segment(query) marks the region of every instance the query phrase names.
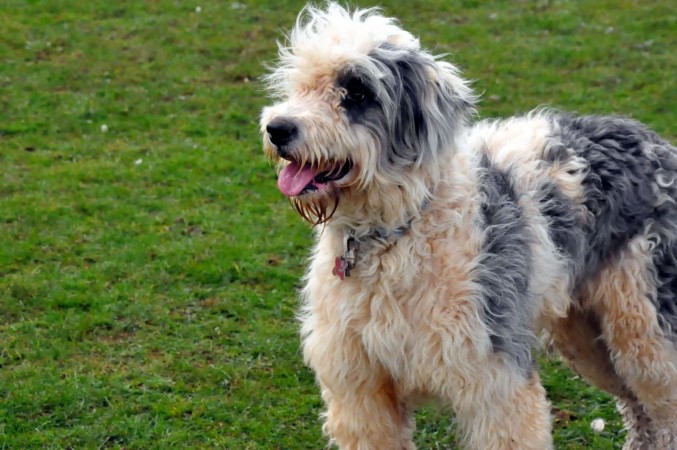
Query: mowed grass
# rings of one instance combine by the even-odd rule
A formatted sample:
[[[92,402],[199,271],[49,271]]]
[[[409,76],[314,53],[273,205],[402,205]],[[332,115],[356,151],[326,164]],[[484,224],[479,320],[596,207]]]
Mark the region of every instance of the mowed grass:
[[[0,13],[0,448],[159,448],[300,449],[324,447],[318,416],[322,407],[312,375],[301,362],[295,317],[295,294],[311,241],[310,232],[276,190],[274,171],[261,155],[257,114],[267,101],[258,79],[275,54],[275,41],[293,22],[302,1],[110,1],[1,0]],[[543,104],[581,113],[618,113],[641,119],[667,138],[676,139],[676,15],[671,1],[417,1],[384,1],[382,5],[437,53],[448,53],[484,95],[481,116],[508,116]],[[542,377],[554,405],[556,447],[567,449],[620,449],[624,434],[611,398],[582,382],[552,358],[541,358]],[[427,408],[418,414],[417,444],[422,448],[455,448],[452,415]],[[593,434],[588,423],[599,416],[609,421],[603,433]]]

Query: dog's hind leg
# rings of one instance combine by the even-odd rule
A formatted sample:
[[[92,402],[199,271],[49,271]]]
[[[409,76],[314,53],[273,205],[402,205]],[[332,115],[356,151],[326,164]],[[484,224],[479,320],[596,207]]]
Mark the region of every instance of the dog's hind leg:
[[[677,450],[677,350],[672,342],[667,339],[659,324],[655,305],[652,301],[656,291],[655,283],[650,271],[651,263],[649,252],[650,245],[645,238],[637,238],[628,245],[615,261],[607,265],[593,281],[588,283],[583,292],[584,300],[596,313],[600,320],[601,334],[610,349],[615,370],[645,408],[656,430],[656,449]]]
[[[648,415],[644,406],[639,401],[634,394],[625,388],[624,392],[617,396],[617,409],[621,414],[628,433],[622,450],[652,450],[656,448],[656,431],[652,421]]]
[[[656,441],[655,430],[652,423],[643,406],[623,382],[622,378],[617,374],[612,361],[610,350],[601,336],[601,331],[599,323],[592,312],[584,311],[577,307],[571,307],[566,317],[557,319],[548,325],[548,330],[552,344],[557,350],[571,369],[592,384],[616,397],[617,401],[617,407],[622,416],[628,434],[623,450],[650,450],[656,448]]]

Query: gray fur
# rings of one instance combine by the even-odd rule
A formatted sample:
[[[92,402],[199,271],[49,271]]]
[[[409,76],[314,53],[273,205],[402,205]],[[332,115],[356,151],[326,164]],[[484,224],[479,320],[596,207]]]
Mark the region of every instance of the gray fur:
[[[578,273],[581,269],[580,262],[583,258],[585,250],[585,234],[583,228],[584,219],[577,215],[571,200],[565,196],[554,182],[546,182],[535,194],[535,199],[542,214],[548,222],[548,230],[550,238],[559,252],[568,259],[571,271],[577,276],[573,277],[578,279]]]
[[[573,158],[587,162],[583,179],[584,215],[560,190],[555,183],[545,183],[534,195],[541,213],[548,223],[550,239],[566,260],[573,275],[572,290],[594,276],[633,238],[644,234],[653,244],[651,269],[658,293],[650,298],[657,308],[659,322],[670,338],[677,342],[677,202],[677,149],[637,122],[626,118],[589,116],[579,117],[558,114],[550,116],[556,133],[551,136],[543,157],[549,162],[564,163]],[[520,369],[528,370],[531,364],[530,348],[534,341],[529,329],[529,315],[528,276],[530,272],[530,256],[526,251],[529,239],[509,174],[492,167],[488,158],[484,155],[479,183],[486,200],[482,207],[482,216],[486,229],[482,263],[476,279],[484,294],[484,318],[489,327],[494,351],[507,353]]]
[[[561,240],[569,243],[566,247],[577,248],[583,243],[585,252],[566,252],[571,259],[578,282],[595,276],[604,264],[632,239],[643,233],[654,245],[652,256],[654,274],[659,295],[654,299],[661,325],[674,338],[677,327],[677,205],[677,150],[640,123],[626,118],[589,116],[580,118],[557,114],[552,119],[560,133],[552,138],[545,159],[562,162],[573,157],[583,158],[587,163],[587,170],[583,181],[584,205],[589,213],[588,217],[565,221],[560,220],[566,209],[564,205],[546,214],[552,218],[550,231],[554,241]]]
[[[481,252],[481,262],[477,270],[475,280],[480,287],[483,297],[483,318],[489,329],[490,337],[494,351],[507,354],[510,360],[528,377],[533,365],[531,348],[537,340],[530,330],[532,319],[530,312],[529,276],[532,270],[528,231],[510,175],[493,167],[485,155],[481,164],[479,183],[484,199],[481,209],[481,225],[484,229],[484,240]]]
[[[656,303],[660,325],[667,333],[671,340],[677,344],[677,242],[673,239],[665,239],[657,245],[653,258],[657,282],[657,292]]]
[[[338,77],[338,86],[349,91],[349,84],[366,87],[367,100],[358,104],[344,101],[344,106],[351,121],[366,127],[379,138],[382,148],[380,163],[382,173],[398,174],[402,168],[414,165],[430,164],[445,150],[451,147],[456,127],[468,121],[474,107],[448,86],[439,81],[431,81],[430,71],[438,71],[438,66],[434,58],[426,53],[400,49],[390,44],[385,44],[370,52],[370,67],[350,66]]]

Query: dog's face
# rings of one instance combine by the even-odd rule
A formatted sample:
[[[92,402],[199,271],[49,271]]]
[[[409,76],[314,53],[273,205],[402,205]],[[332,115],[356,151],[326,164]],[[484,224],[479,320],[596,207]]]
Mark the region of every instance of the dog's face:
[[[261,120],[264,148],[267,154],[280,163],[278,186],[281,192],[292,200],[298,211],[313,223],[324,223],[336,212],[350,214],[351,207],[379,209],[386,206],[379,199],[416,186],[409,186],[410,179],[425,178],[427,169],[434,168],[441,153],[453,150],[453,139],[458,126],[463,124],[473,109],[474,96],[453,65],[438,61],[431,55],[421,50],[417,39],[374,10],[351,12],[331,3],[326,10],[306,9],[290,34],[288,46],[280,46],[280,62],[267,78],[270,89],[280,102],[264,109]],[[385,211],[370,211],[381,215]]]

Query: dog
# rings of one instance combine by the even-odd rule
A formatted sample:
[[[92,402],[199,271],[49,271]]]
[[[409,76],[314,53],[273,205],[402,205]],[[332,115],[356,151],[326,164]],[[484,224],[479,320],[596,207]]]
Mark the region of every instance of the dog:
[[[325,406],[323,432],[341,449],[414,449],[412,410],[422,402],[432,400],[456,412],[460,444],[469,449],[552,449],[550,407],[531,356],[540,336],[583,378],[615,396],[627,430],[625,449],[677,449],[677,149],[642,124],[622,117],[576,116],[544,109],[510,119],[474,121],[478,98],[455,66],[423,49],[417,39],[379,9],[347,9],[333,2],[321,7],[306,6],[279,51],[279,59],[264,79],[276,103],[263,109],[260,123],[265,153],[279,164],[278,188],[315,230],[315,243],[301,293],[301,332],[304,361],[315,372]]]

